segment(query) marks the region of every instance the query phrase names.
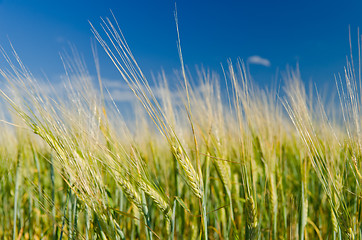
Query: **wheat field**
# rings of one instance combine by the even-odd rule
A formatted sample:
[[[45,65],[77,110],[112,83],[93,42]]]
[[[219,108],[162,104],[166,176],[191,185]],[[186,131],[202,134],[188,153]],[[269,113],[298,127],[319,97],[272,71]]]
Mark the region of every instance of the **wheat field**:
[[[328,101],[315,90],[307,91],[297,68],[285,71],[281,84],[276,87],[259,87],[252,82],[242,60],[230,61],[223,67],[223,76],[207,70],[199,70],[196,79],[192,83],[183,62],[180,39],[178,45],[181,66],[178,90],[171,90],[164,74],[159,75],[156,86],[150,84],[134,58],[116,21],[107,18],[102,20],[100,27],[91,25],[94,35],[119,72],[121,81],[127,84],[137,100],[133,105],[134,116],[131,120],[124,117],[121,108],[113,101],[100,76],[95,84],[91,79],[86,66],[77,55],[65,60],[65,68],[69,77],[64,92],[46,91],[21,61],[17,53],[2,53],[9,65],[0,72],[7,85],[0,90],[3,99],[0,144],[0,239],[251,239],[362,239],[361,212],[362,154],[361,109],[361,65],[354,66],[352,58],[346,63],[345,71],[331,80],[336,87],[337,102]]]

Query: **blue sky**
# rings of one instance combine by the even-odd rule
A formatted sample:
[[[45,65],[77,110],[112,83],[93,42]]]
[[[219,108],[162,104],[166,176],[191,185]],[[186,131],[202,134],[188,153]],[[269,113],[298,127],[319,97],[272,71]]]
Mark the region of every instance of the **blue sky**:
[[[220,63],[226,64],[228,58],[235,60],[238,56],[246,61],[250,59],[264,64],[250,64],[250,70],[256,82],[263,84],[272,80],[278,70],[283,71],[287,65],[295,66],[298,61],[303,76],[306,81],[334,84],[333,74],[343,71],[346,56],[349,52],[348,35],[348,26],[350,26],[355,47],[357,42],[357,27],[362,26],[362,2],[357,0],[347,1],[255,1],[199,1],[184,0],[177,2],[182,47],[185,63],[192,69],[196,64],[221,72]],[[94,73],[90,43],[92,36],[88,20],[98,27],[101,17],[110,16],[109,9],[113,11],[134,54],[145,73],[149,74],[151,70],[157,72],[162,68],[171,73],[172,69],[180,67],[176,45],[176,31],[173,13],[175,2],[163,0],[143,1],[90,1],[79,0],[75,1],[63,0],[46,1],[42,0],[0,0],[0,43],[7,51],[9,38],[23,61],[35,75],[44,71],[51,79],[64,73],[58,53],[68,49],[68,42],[74,44],[87,60],[91,73]],[[102,75],[107,78],[115,79],[120,77],[100,48]]]

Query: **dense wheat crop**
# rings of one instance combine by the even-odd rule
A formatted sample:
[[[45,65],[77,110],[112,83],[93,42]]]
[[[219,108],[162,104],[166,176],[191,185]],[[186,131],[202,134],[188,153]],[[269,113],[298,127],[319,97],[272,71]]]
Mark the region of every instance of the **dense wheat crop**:
[[[93,83],[84,64],[76,53],[64,59],[64,65],[69,79],[62,93],[45,91],[23,64],[15,52],[10,56],[3,52],[9,66],[0,71],[7,86],[0,91],[4,101],[2,109],[10,109],[10,113],[3,111],[0,140],[0,239],[316,239],[362,239],[361,217],[362,149],[361,114],[361,69],[348,62],[345,73],[336,76],[339,104],[331,103],[325,104],[321,95],[306,91],[297,69],[285,72],[281,86],[274,89],[257,87],[250,79],[242,61],[228,62],[222,78],[213,72],[199,70],[194,84],[190,84],[190,77],[183,64],[180,40],[178,46],[181,63],[179,91],[170,90],[165,75],[160,74],[155,85],[151,86],[135,60],[116,22],[104,19],[100,28],[92,26],[93,33],[120,73],[120,81],[125,82],[137,98],[134,109],[135,117],[131,120],[122,118],[122,111],[103,87],[101,76],[97,85]]]

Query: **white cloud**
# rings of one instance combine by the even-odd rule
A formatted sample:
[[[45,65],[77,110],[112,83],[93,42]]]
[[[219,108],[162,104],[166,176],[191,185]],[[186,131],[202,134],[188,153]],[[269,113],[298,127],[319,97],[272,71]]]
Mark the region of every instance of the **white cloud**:
[[[254,56],[250,56],[247,60],[248,63],[251,64],[261,65],[266,67],[270,67],[271,65],[270,61],[268,59],[260,57],[261,56],[255,55]]]
[[[113,89],[114,88],[118,89],[127,90],[129,89],[129,87],[126,82],[122,79],[121,78],[117,79],[113,79],[103,78],[102,76],[102,82],[103,86],[109,89]]]
[[[58,97],[63,98],[61,97],[68,98],[69,88],[76,92],[81,91],[79,92],[85,91],[88,89],[85,83],[89,81],[93,83],[95,93],[99,91],[98,81],[95,76],[87,76],[89,79],[82,79],[75,75],[71,75],[67,76],[63,74],[52,77],[51,81],[40,81],[36,82],[42,94],[53,96],[54,93]],[[102,78],[103,92],[106,101],[113,101],[117,103],[128,103],[137,102],[138,100],[136,96],[122,78],[116,79]],[[163,100],[167,101],[170,99],[174,107],[179,106],[183,106],[185,98],[185,93],[183,89],[173,90],[166,88],[161,84],[161,86],[151,86],[151,90],[161,105]],[[208,91],[206,89],[211,86],[201,84],[193,88],[194,94],[198,95]],[[92,90],[91,86],[89,90]]]
[[[109,95],[108,93],[104,93],[106,94],[105,96],[106,100],[109,100],[117,102],[132,102],[137,101],[137,99],[133,92],[130,91],[132,90],[126,91],[119,90],[117,89],[112,89],[114,90],[109,90]]]

